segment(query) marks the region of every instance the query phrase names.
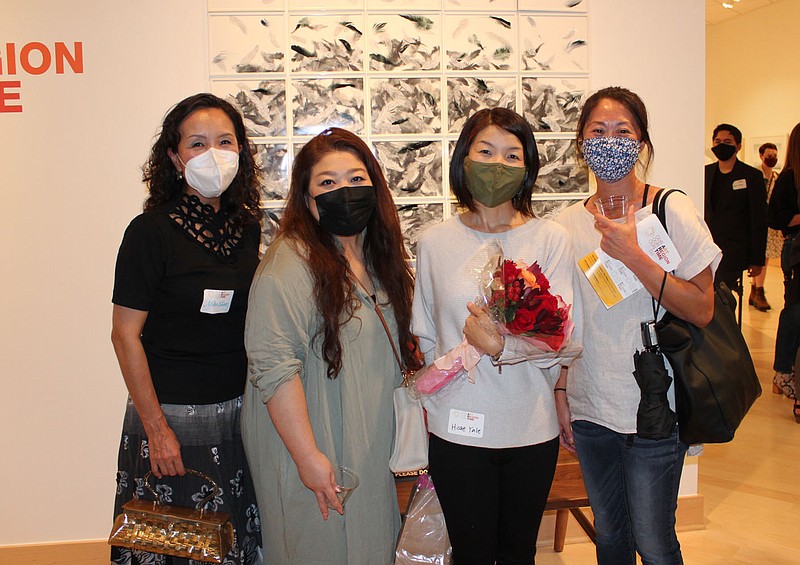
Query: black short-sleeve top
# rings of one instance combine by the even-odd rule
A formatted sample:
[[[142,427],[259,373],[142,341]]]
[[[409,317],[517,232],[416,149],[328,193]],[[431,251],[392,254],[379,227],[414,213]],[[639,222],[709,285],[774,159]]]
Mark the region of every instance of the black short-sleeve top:
[[[216,212],[193,196],[184,195],[178,202],[140,215],[133,219],[126,230],[118,253],[112,302],[117,305],[148,312],[141,336],[158,402],[170,404],[209,404],[229,400],[243,394],[247,365],[243,336],[249,289],[258,262],[259,224],[253,223],[235,229],[223,211]]]

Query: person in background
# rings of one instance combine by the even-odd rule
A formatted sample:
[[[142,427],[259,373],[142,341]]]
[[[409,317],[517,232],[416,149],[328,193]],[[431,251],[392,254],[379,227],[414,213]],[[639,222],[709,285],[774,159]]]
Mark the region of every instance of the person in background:
[[[737,159],[737,153],[741,149],[742,132],[731,124],[720,124],[713,131],[711,149],[718,161],[705,166],[705,198],[704,217],[716,244],[722,249],[723,257],[715,276],[715,283],[722,281],[741,298],[743,294],[742,283],[742,272],[746,270],[750,278],[760,275],[765,263],[765,253],[767,233],[766,216],[766,192],[761,172]]]
[[[144,487],[145,475],[152,470],[151,486],[170,504],[197,508],[212,489],[205,481],[186,473],[189,469],[208,475],[218,486],[217,494],[203,508],[230,514],[236,541],[224,562],[237,565],[261,563],[261,538],[256,498],[241,438],[239,422],[247,370],[244,329],[250,283],[258,262],[260,223],[258,171],[240,113],[226,101],[202,92],[178,103],[166,115],[142,175],[149,192],[143,212],[129,224],[118,253],[113,294],[112,341],[129,394],[120,444],[115,516],[133,496],[150,496]],[[112,546],[110,562],[118,564],[188,564],[190,560]]]
[[[460,344],[464,338],[483,354],[475,368],[475,382],[470,384],[462,374],[460,383],[423,398],[430,432],[429,471],[440,500],[457,565],[531,564],[535,558],[537,534],[555,470],[559,446],[556,398],[566,392],[560,382],[560,364],[572,361],[555,354],[539,359],[540,350],[516,335],[500,335],[485,309],[473,305],[479,286],[477,275],[490,258],[486,245],[500,243],[505,258],[532,264],[536,260],[551,284],[550,290],[572,306],[576,326],[570,348],[580,348],[580,305],[573,303],[573,258],[566,231],[550,220],[535,218],[530,200],[539,168],[539,158],[530,125],[519,115],[503,107],[477,111],[466,122],[457,141],[450,166],[450,186],[463,211],[459,215],[425,230],[418,240],[413,326],[428,365]]]
[[[648,185],[637,175],[636,166],[640,162],[645,173],[653,154],[645,105],[638,95],[622,87],[606,87],[587,98],[578,120],[577,151],[597,179],[597,192],[585,201],[565,209],[556,219],[570,232],[575,255],[579,260],[600,247],[605,253],[627,265],[644,287],[607,309],[583,273],[578,276],[584,311],[584,353],[567,369],[567,398],[556,398],[565,405],[559,411],[571,413],[571,430],[566,435],[574,442],[594,516],[597,562],[601,565],[635,565],[637,551],[646,565],[675,565],[684,563],[675,530],[678,489],[687,446],[679,438],[677,424],[666,439],[644,439],[637,435],[637,414],[641,392],[633,375],[635,351],[643,349],[641,324],[654,319],[654,302],[663,287],[662,307],[675,315],[700,327],[707,325],[713,316],[714,300],[713,271],[720,260],[720,251],[690,198],[677,192],[666,201],[666,225],[683,262],[669,275],[639,247],[635,223],[653,213],[651,204],[659,189]],[[613,195],[627,195],[629,205],[624,224],[611,220],[596,212],[596,199]],[[674,387],[667,392],[670,405],[674,411]]]
[[[799,368],[796,361],[800,339],[800,243],[799,239],[800,227],[800,122],[791,131],[787,148],[785,165],[777,179],[769,202],[768,215],[769,226],[782,232],[784,239],[781,258],[781,266],[784,277],[784,306],[780,314],[776,338],[774,364],[773,393],[781,393],[794,400],[794,418],[800,424],[800,405],[797,401],[797,373]]]
[[[289,194],[278,236],[259,265],[252,285],[245,334],[249,365],[242,429],[263,518],[265,562],[271,565],[367,565],[392,563],[400,521],[396,491],[389,465],[394,430],[393,391],[403,380],[392,348],[395,343],[405,368],[416,369],[417,349],[410,327],[413,280],[396,210],[380,165],[366,144],[356,135],[340,128],[329,128],[309,141],[299,152],[294,163]],[[360,483],[343,507],[337,497],[334,467],[340,464],[354,470]]]
[[[751,289],[748,301],[749,305],[753,306],[758,310],[764,312],[769,311],[771,307],[765,296],[764,285],[768,269],[769,259],[780,259],[783,242],[783,236],[779,231],[769,228],[765,254],[765,265],[760,274],[751,278]],[[778,161],[777,145],[768,142],[763,144],[759,148],[759,155],[761,162],[760,169],[763,175],[766,191],[767,202],[769,201],[778,173],[774,169]]]

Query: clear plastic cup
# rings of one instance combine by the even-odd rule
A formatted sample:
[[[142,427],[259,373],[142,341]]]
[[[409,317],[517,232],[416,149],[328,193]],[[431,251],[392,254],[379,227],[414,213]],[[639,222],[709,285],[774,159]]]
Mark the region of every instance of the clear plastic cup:
[[[627,195],[610,195],[612,196],[598,197],[595,202],[598,212],[605,217],[612,220],[615,220],[626,217],[628,206],[628,199]]]
[[[359,480],[355,472],[351,469],[342,465],[334,466],[334,475],[337,488],[337,492],[336,494],[343,509],[345,504],[345,503],[352,493],[359,486]],[[329,508],[333,509],[333,507],[329,501],[328,504]]]

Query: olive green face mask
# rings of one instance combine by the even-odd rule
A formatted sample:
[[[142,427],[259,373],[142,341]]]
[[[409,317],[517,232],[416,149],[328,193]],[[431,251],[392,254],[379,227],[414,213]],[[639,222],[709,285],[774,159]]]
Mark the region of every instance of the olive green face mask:
[[[473,198],[485,206],[492,208],[511,200],[518,192],[525,177],[526,167],[515,167],[499,163],[490,163],[476,162],[467,157],[464,161],[464,169],[466,186]]]

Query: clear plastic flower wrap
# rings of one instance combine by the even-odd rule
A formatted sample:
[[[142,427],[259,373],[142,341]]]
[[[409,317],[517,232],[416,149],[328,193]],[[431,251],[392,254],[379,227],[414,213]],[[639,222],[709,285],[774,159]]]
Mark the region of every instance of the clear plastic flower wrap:
[[[419,478],[414,488],[411,501],[397,542],[394,565],[416,565],[420,564],[439,565],[452,565],[452,550],[442,510],[431,479],[427,474],[422,474]]]

